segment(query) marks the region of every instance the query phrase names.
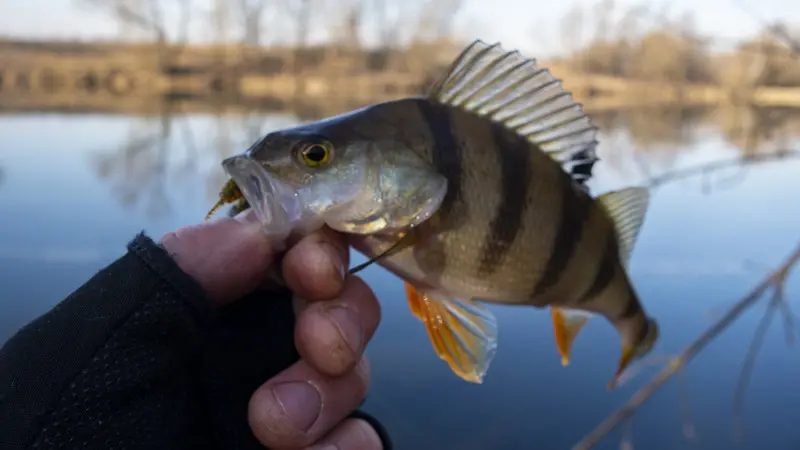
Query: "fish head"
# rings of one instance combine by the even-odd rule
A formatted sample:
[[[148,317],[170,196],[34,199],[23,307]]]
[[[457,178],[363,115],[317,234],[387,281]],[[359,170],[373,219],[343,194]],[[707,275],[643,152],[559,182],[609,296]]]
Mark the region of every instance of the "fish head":
[[[447,189],[447,180],[401,141],[380,132],[380,127],[367,132],[358,132],[364,117],[347,115],[269,133],[243,153],[223,160],[223,168],[241,189],[242,193],[270,234],[287,234],[293,231],[309,232],[326,225],[334,230],[361,235],[406,229],[427,220],[439,208]]]

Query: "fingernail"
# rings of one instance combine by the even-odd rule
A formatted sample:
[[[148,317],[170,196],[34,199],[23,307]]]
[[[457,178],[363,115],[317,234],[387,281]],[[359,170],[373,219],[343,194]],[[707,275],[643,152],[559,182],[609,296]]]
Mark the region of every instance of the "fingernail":
[[[309,383],[305,382],[288,382],[277,385],[273,388],[273,392],[276,398],[284,412],[298,430],[305,432],[310,428],[319,416],[321,409],[321,397],[317,389]]]
[[[337,305],[330,307],[327,311],[328,315],[333,321],[340,335],[354,354],[357,355],[361,353],[361,348],[363,332],[358,318],[354,311],[346,307]]]

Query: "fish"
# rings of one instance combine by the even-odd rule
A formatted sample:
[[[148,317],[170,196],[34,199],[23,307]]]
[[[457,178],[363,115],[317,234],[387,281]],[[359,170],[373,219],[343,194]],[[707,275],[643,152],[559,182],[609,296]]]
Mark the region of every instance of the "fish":
[[[649,354],[660,336],[658,322],[646,312],[628,273],[629,260],[649,206],[649,190],[633,186],[594,196],[586,183],[597,158],[597,129],[582,107],[553,75],[535,59],[478,39],[464,49],[425,94],[376,103],[332,117],[267,133],[245,151],[221,162],[230,179],[221,192],[219,204],[236,201],[255,209],[263,223],[284,236],[301,227],[307,232],[326,226],[345,234],[349,245],[402,280],[411,313],[423,324],[436,354],[464,381],[482,384],[497,351],[499,324],[487,304],[550,308],[555,345],[564,366],[568,365],[575,339],[593,316],[601,316],[617,330],[622,348],[615,376],[607,385],[611,390],[629,364]]]

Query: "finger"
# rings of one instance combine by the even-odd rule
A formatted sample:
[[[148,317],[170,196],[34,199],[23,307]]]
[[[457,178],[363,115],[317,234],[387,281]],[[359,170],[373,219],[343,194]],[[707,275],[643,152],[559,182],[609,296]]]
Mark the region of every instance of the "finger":
[[[356,276],[349,276],[341,295],[335,300],[311,303],[299,315],[295,328],[295,344],[301,357],[321,373],[332,376],[338,376],[352,369],[360,359],[368,342],[374,334],[379,324],[381,317],[380,305],[373,292],[363,280]]]
[[[262,281],[266,275],[275,253],[273,246],[258,223],[245,218],[225,218],[184,227],[172,232],[166,233],[161,239],[161,244],[173,258],[181,269],[195,279],[215,303],[220,304],[228,303],[254,290]]]
[[[341,377],[327,377],[320,374],[304,361],[299,361],[257,389],[251,398],[248,407],[248,420],[255,437],[268,448],[301,448],[309,445],[327,434],[357,408],[364,398],[369,386],[369,372],[366,360],[362,360],[354,369]]]
[[[287,252],[282,263],[283,277],[290,289],[300,296],[312,301],[333,298],[340,293],[344,285],[345,272],[349,262],[349,251],[341,235],[327,228],[303,238]]]
[[[304,450],[346,449],[361,450],[383,450],[383,445],[378,434],[369,423],[360,419],[347,419],[336,427],[331,433]]]

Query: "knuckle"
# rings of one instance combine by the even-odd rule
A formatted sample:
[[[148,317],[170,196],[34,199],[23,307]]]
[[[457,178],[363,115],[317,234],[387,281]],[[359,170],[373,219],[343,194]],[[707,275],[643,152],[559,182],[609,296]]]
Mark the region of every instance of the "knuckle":
[[[382,314],[380,303],[371,288],[360,278],[354,276],[349,283],[352,290],[349,294],[352,302],[356,304],[356,308],[359,318],[365,329],[367,339],[371,339],[378,327],[381,320]]]
[[[354,370],[355,376],[355,386],[358,400],[361,401],[366,397],[370,387],[370,368],[368,360],[366,356],[362,356],[356,365]]]
[[[353,338],[353,327],[346,324],[338,324],[321,304],[317,303],[310,306],[303,313],[298,322],[297,333],[298,349],[304,357],[308,359],[317,369],[329,375],[341,375],[354,367],[361,353],[356,352],[348,341],[348,337]]]
[[[367,422],[361,419],[348,419],[343,422],[325,439],[316,443],[311,447],[304,449],[309,450],[333,445],[335,448],[346,449],[373,450],[383,450],[383,445],[379,436],[372,426]]]
[[[176,243],[180,241],[180,238],[175,231],[171,231],[163,234],[159,241],[163,247],[169,251]]]
[[[353,427],[354,440],[357,444],[350,448],[357,448],[367,450],[383,450],[383,444],[378,434],[372,426],[366,421],[359,419],[352,419]]]

